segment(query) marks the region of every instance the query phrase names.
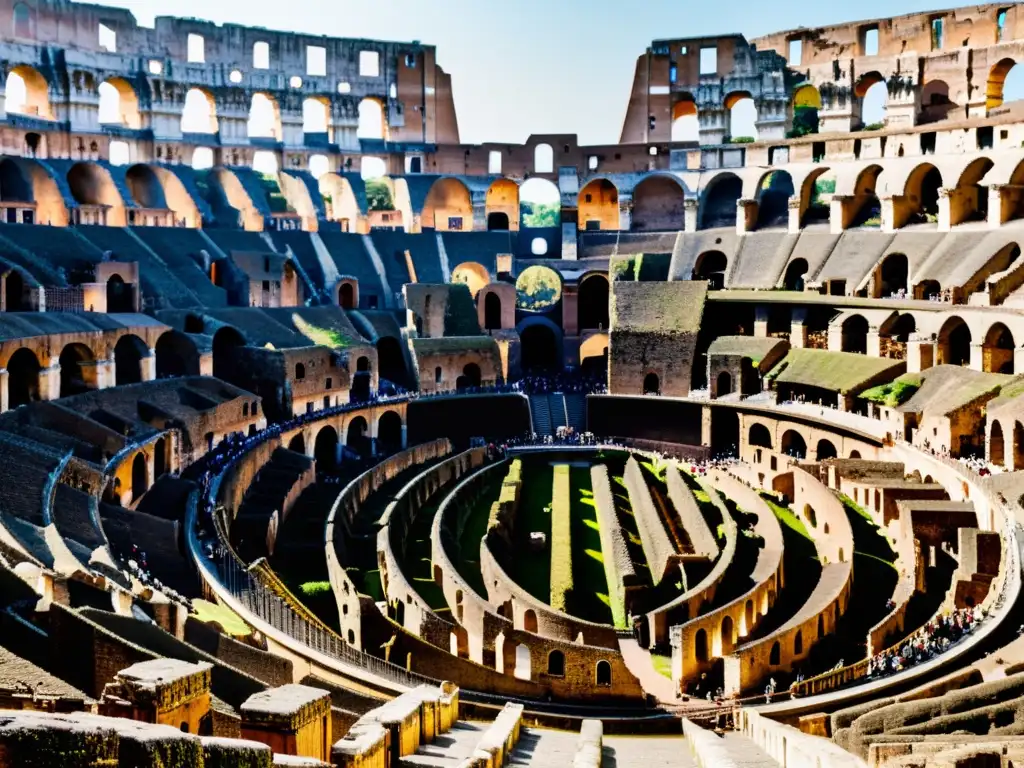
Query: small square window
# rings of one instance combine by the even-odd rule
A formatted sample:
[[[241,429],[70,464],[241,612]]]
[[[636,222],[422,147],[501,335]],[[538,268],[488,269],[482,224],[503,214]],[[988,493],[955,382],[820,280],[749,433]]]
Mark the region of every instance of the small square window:
[[[343,81],[338,84],[337,90],[339,94],[347,94],[351,92],[351,85],[347,82]]]
[[[688,46],[683,45],[680,49],[680,55],[688,55]]]
[[[203,36],[196,34],[189,34],[187,40],[187,61],[190,63],[205,63],[205,41]]]
[[[943,46],[943,18],[936,18],[931,20],[931,36],[932,50],[940,50]]]
[[[113,53],[116,52],[116,34],[115,30],[102,23],[98,24],[98,35],[99,47],[103,50]]]
[[[303,82],[301,77],[297,76],[291,76],[289,83],[290,87],[294,89],[298,89],[302,87]]]
[[[649,155],[652,156],[657,156],[658,154],[658,148],[655,146],[653,146],[649,148]]]
[[[598,156],[594,155],[590,155],[588,159],[588,169],[592,171],[597,171],[599,161]]]
[[[161,75],[163,71],[162,61],[157,60],[153,59],[148,62],[148,70],[150,74],[155,75]]]
[[[700,49],[700,75],[717,74],[718,66],[717,58],[718,54],[717,47],[706,47]]]
[[[307,46],[306,50],[307,58],[307,75],[312,76],[326,76],[327,72],[326,48],[318,46]]]
[[[494,150],[490,150],[488,157],[488,173],[494,175],[502,173],[502,155],[500,151]]]
[[[253,51],[253,67],[256,69],[270,69],[270,54],[269,43],[264,41],[259,41],[254,44]]]
[[[363,77],[380,77],[379,57],[379,53],[375,51],[361,51],[359,55],[359,74]]]
[[[412,69],[416,67],[416,58],[414,54],[409,53],[405,55],[405,64],[406,68]]]

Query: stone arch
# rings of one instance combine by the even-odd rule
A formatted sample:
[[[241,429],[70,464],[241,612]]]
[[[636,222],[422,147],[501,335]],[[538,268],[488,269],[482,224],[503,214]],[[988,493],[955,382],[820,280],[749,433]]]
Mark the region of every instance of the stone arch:
[[[702,191],[699,212],[699,229],[706,229],[722,227],[735,227],[737,219],[737,202],[741,199],[743,188],[742,181],[736,174],[729,172],[717,174]]]
[[[915,221],[937,220],[938,210],[939,189],[943,186],[942,174],[936,166],[930,163],[920,163],[911,172],[907,178],[902,197],[903,201],[902,210],[899,214],[894,213],[893,225],[900,227]]]
[[[518,230],[520,225],[519,214],[519,187],[513,180],[506,178],[498,178],[488,187],[485,197],[485,209],[488,230]]]
[[[918,124],[926,124],[946,119],[949,114],[957,105],[949,97],[950,88],[948,83],[940,79],[934,79],[926,82],[921,89],[920,100],[921,110],[917,117]]]
[[[462,283],[466,284],[472,297],[476,298],[479,291],[491,282],[490,276],[487,269],[481,263],[468,261],[461,263],[454,268],[451,273],[451,283]]]
[[[879,71],[873,71],[865,74],[860,77],[854,87],[855,105],[862,126],[873,126],[878,123],[885,124],[888,99],[888,91],[884,76]],[[880,119],[876,120],[879,115],[870,113],[880,108],[881,112]],[[865,107],[870,111],[865,117]]]
[[[1013,335],[1009,328],[1002,322],[996,322],[991,326],[986,334],[982,347],[982,370],[991,373],[1014,374],[1014,357],[1015,343]]]
[[[125,180],[134,202],[141,207],[158,209],[169,207],[165,197],[163,187],[154,168],[145,164],[138,163],[129,167],[125,173]]]
[[[345,445],[351,450],[364,457],[369,455],[370,449],[370,439],[368,433],[368,425],[366,419],[361,415],[353,418],[349,423],[346,430],[346,436]]]
[[[727,94],[723,100],[723,106],[729,114],[729,137],[734,140],[740,138],[759,138],[756,124],[758,119],[758,112],[756,103],[750,91],[735,91]]]
[[[694,651],[697,662],[700,663],[707,662],[710,656],[708,644],[708,640],[707,631],[703,628],[699,628],[694,636]]]
[[[778,170],[767,173],[761,180],[757,187],[756,198],[759,204],[756,228],[760,229],[776,227],[788,227],[789,215],[789,201],[796,194],[792,176],[786,171]]]
[[[769,656],[769,664],[772,666],[779,666],[781,659],[781,648],[780,643],[777,641],[772,644]]]
[[[712,250],[700,254],[696,259],[692,273],[692,280],[708,280],[710,289],[719,289],[724,288],[725,279],[728,269],[728,258],[722,251]]]
[[[261,138],[277,140],[281,140],[282,134],[280,111],[280,107],[276,98],[267,92],[257,91],[251,96],[248,114],[247,127],[247,137],[252,138]]]
[[[149,488],[147,459],[144,452],[140,451],[135,454],[132,463],[132,470],[131,474],[132,482],[132,502],[136,503]]]
[[[972,335],[967,323],[958,316],[952,316],[945,321],[940,329],[937,339],[938,364],[947,364],[963,366],[969,365],[970,361]]]
[[[379,377],[398,385],[405,386],[408,378],[407,374],[406,361],[401,342],[395,336],[381,336],[375,343],[377,354]]]
[[[533,316],[520,322],[517,327],[520,336],[521,364],[524,370],[537,369],[556,369],[561,368],[563,356],[563,337],[562,330],[546,317]]]
[[[723,371],[719,373],[716,382],[716,397],[721,397],[733,393],[733,385],[732,378],[729,372]]]
[[[302,103],[303,123],[303,135],[311,134],[325,136],[328,142],[333,142],[333,131],[332,127],[330,102],[326,97],[318,96],[311,96],[304,99]]]
[[[787,266],[783,281],[783,286],[786,290],[795,291],[803,291],[805,287],[805,280],[809,270],[808,262],[802,258],[795,258]]]
[[[213,362],[213,375],[226,381],[230,381],[234,374],[237,350],[245,345],[245,339],[238,330],[230,326],[223,326],[214,333],[212,342]]]
[[[538,621],[536,612],[532,609],[528,609],[524,612],[523,619],[523,627],[524,631],[534,633],[538,632]]]
[[[155,348],[157,378],[167,378],[190,375],[199,375],[200,371],[199,353],[193,341],[185,334],[174,330],[165,332],[158,338]]]
[[[470,192],[465,183],[455,177],[441,177],[432,184],[424,202],[421,217],[422,227],[435,229],[439,231],[468,231],[472,229],[473,221],[473,206]]]
[[[663,174],[655,174],[647,176],[637,184],[632,193],[633,206],[631,220],[631,231],[677,231],[683,229],[685,210],[685,191],[681,182],[674,177]]]
[[[962,171],[953,190],[949,193],[949,203],[950,225],[955,226],[965,222],[986,220],[988,212],[988,187],[981,184],[982,180],[994,166],[994,162],[985,156],[974,160]]]
[[[367,97],[360,101],[358,107],[358,116],[357,139],[367,139],[388,140],[388,128],[384,106],[379,98]]]
[[[318,431],[314,440],[314,457],[318,472],[323,471],[330,472],[337,468],[340,440],[336,429],[330,425],[325,425]]]
[[[856,176],[853,193],[853,201],[846,224],[850,227],[865,226],[871,226],[876,227],[880,225],[881,209],[881,203],[877,193],[877,185],[883,166],[874,164],[862,169]]]
[[[610,290],[608,278],[602,273],[590,273],[583,276],[578,285],[577,306],[577,315],[578,327],[580,331],[591,329],[607,330],[609,326],[609,296]]]
[[[195,133],[202,134],[216,134],[219,128],[216,101],[211,92],[201,88],[193,87],[186,93],[182,111],[180,129],[183,134]]]
[[[359,307],[358,288],[358,281],[351,278],[344,278],[339,282],[338,293],[338,303],[341,308],[348,310],[356,309]]]
[[[791,133],[795,136],[799,136],[819,133],[819,110],[823,107],[819,89],[810,83],[804,83],[794,88],[791,101]]]
[[[143,380],[142,360],[149,355],[149,348],[143,340],[134,334],[126,334],[119,338],[114,348],[115,382],[117,386],[138,383]]]
[[[830,440],[822,438],[818,441],[816,449],[816,459],[820,461],[825,459],[836,458],[838,454],[836,447]]]
[[[790,429],[783,434],[781,441],[781,452],[786,455],[801,459],[806,459],[807,451],[806,443],[803,436],[797,431]]]
[[[829,193],[819,188],[819,182],[832,180],[832,189],[837,176],[830,167],[821,167],[813,170],[806,175],[800,186],[799,197],[799,218],[801,227],[811,224],[831,221],[831,206],[822,196]],[[823,176],[829,177],[823,180]]]
[[[54,119],[49,93],[49,84],[46,78],[34,67],[20,63],[8,71],[5,83],[6,111],[12,114],[19,114],[49,120]]]
[[[123,78],[117,77],[110,77],[98,86],[99,100],[99,123],[104,124],[113,124],[136,130],[142,128],[138,96],[132,84]]]
[[[95,357],[93,351],[83,343],[72,342],[65,345],[59,356],[60,374],[60,397],[72,396],[96,388],[96,374]]]
[[[759,423],[753,423],[748,430],[748,443],[752,446],[772,449],[773,445],[771,434],[767,427],[763,424]]]
[[[133,293],[131,286],[127,284],[119,274],[115,273],[108,278],[106,285],[106,312],[111,313],[128,313],[134,311]]]
[[[1005,445],[1004,436],[1001,424],[998,420],[993,420],[989,440],[989,462],[998,466],[1005,466]]]
[[[288,450],[304,455],[306,454],[305,441],[304,433],[301,431],[292,436],[287,445]]]
[[[501,298],[496,291],[488,291],[484,298],[484,326],[485,330],[500,330],[502,327],[502,305]]]
[[[753,599],[748,599],[745,604],[744,609],[745,634],[748,635],[752,632],[755,615],[754,604]]]
[[[561,225],[561,195],[559,189],[552,181],[537,176],[533,176],[522,183],[518,193],[519,201],[520,229],[543,228]],[[534,255],[540,255],[547,251],[538,252],[534,250]]]
[[[986,87],[986,110],[991,110],[1000,107],[1004,100],[1004,89],[1006,77],[1016,64],[1014,59],[1007,57],[998,61],[989,71]]]
[[[391,454],[403,449],[403,438],[404,426],[401,417],[397,411],[389,410],[382,413],[378,419],[377,436],[378,443],[385,454]]]
[[[619,192],[615,185],[607,178],[598,178],[590,181],[581,189],[578,195],[578,230],[617,230],[621,228],[619,206]]]
[[[93,162],[77,162],[67,172],[67,182],[73,197],[79,205],[100,206],[106,209],[106,217],[96,222],[114,226],[126,226],[124,203],[108,169]]]
[[[657,395],[661,393],[660,379],[657,373],[650,372],[645,375],[643,382],[643,395],[652,394]]]
[[[671,141],[676,142],[700,142],[700,135],[699,111],[693,96],[685,92],[672,108]]]
[[[561,677],[565,675],[565,654],[560,650],[556,649],[551,651],[548,655],[547,674],[553,676],[557,676]]]
[[[909,275],[909,263],[906,255],[902,253],[892,253],[884,258],[878,268],[875,290],[875,298],[884,298],[897,295],[900,290],[908,291]]]
[[[610,662],[606,660],[599,660],[596,665],[595,670],[595,684],[598,686],[611,686],[612,682],[612,671]]]
[[[862,354],[867,354],[867,337],[869,330],[869,324],[866,318],[859,314],[852,314],[843,321],[841,328],[841,351]]]
[[[8,380],[8,403],[11,408],[40,400],[40,384],[39,377],[41,366],[35,353],[30,348],[22,347],[15,351],[7,362]]]

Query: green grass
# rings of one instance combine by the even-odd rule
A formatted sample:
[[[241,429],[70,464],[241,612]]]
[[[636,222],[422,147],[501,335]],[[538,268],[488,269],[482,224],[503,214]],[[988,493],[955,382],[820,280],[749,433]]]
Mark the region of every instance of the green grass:
[[[543,532],[551,545],[551,515],[550,510],[553,481],[553,467],[545,462],[530,461],[523,464],[523,487],[516,529],[521,553],[529,553],[530,532]],[[551,578],[551,560],[545,551],[544,556],[525,556],[514,558],[510,576],[531,595],[545,603],[550,600]]]
[[[460,576],[480,595],[487,594],[481,573],[479,558],[481,543],[486,534],[491,506],[501,492],[503,477],[500,473],[492,471],[487,476],[491,478],[481,492],[475,504],[465,519],[457,543],[458,552],[449,554]]]
[[[571,497],[570,511],[572,526],[572,558],[574,587],[570,602],[570,614],[585,620],[604,623],[612,623],[624,628],[627,624],[624,606],[611,606],[600,538],[600,531],[589,468],[575,467],[570,469]]]
[[[433,580],[433,568],[431,538],[431,528],[440,501],[445,495],[445,489],[439,489],[428,503],[419,509],[406,535],[406,546],[404,555],[401,559],[399,566],[421,598],[428,604],[431,609],[440,614],[446,613],[450,610],[442,588]]]
[[[208,623],[213,622],[218,623],[226,634],[237,637],[249,636],[253,631],[239,616],[230,609],[220,604],[201,599],[193,600],[193,606],[196,612],[196,618],[200,621]]]
[[[671,657],[667,655],[656,653],[651,653],[651,659],[654,669],[660,674],[670,679],[672,678],[671,661]]]
[[[566,464],[558,464],[553,467],[551,514],[550,556],[550,598],[549,603],[555,610],[564,612],[570,610],[568,602],[573,589],[573,564],[574,548],[572,539],[573,527],[571,498],[570,467]]]

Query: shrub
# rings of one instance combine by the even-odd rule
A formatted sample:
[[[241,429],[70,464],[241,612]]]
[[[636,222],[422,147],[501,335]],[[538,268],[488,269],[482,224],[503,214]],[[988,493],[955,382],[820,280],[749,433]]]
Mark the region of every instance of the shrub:
[[[482,335],[479,324],[476,308],[468,286],[462,283],[456,283],[449,286],[444,322],[444,336],[478,336]]]
[[[551,549],[550,606],[557,611],[566,611],[568,599],[573,587],[572,545],[571,532],[571,497],[570,468],[566,463],[554,466],[551,529]]]
[[[757,140],[753,137],[749,136],[740,136],[738,137],[733,137],[729,139],[729,143],[736,144],[754,143]]]
[[[304,597],[308,597],[331,592],[331,587],[329,581],[315,581],[313,582],[307,582],[300,585],[299,590]]]

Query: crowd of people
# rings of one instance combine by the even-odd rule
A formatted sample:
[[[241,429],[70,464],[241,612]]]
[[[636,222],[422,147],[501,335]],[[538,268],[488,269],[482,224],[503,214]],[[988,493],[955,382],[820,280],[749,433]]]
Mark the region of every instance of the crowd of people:
[[[893,674],[926,661],[941,653],[973,631],[984,617],[984,610],[979,607],[955,610],[929,622],[907,638],[896,647],[885,650],[871,658],[868,664],[868,677],[877,677]]]

